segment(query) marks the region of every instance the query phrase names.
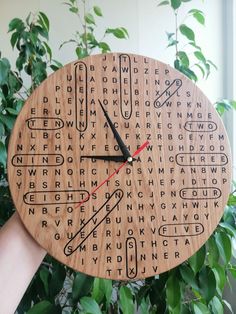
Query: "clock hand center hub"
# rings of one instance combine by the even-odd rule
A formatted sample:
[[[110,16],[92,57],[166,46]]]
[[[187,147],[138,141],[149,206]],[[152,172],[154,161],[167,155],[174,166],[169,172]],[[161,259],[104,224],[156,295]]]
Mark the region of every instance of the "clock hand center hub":
[[[132,163],[134,159],[130,156],[130,157],[127,158],[128,163]]]

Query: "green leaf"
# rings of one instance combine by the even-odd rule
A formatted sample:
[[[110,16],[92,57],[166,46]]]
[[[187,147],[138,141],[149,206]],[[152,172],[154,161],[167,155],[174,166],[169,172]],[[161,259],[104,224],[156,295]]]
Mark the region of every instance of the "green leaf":
[[[16,29],[17,30],[19,31],[23,29],[21,28],[24,28],[24,24],[22,20],[18,18],[15,18],[11,20],[8,27],[8,32],[10,32]]]
[[[193,16],[200,24],[205,25],[205,18],[203,14],[199,12],[197,12],[193,14]]]
[[[38,85],[47,77],[46,66],[47,68],[46,62],[41,61],[37,61],[32,63],[32,74],[33,80],[36,85]]]
[[[190,28],[186,25],[185,24],[181,24],[179,27],[180,32],[186,37],[190,40],[193,41],[195,41],[195,35],[192,29]]]
[[[72,289],[72,297],[74,301],[76,301],[82,297],[85,296],[91,291],[93,283],[94,278],[88,275],[81,273],[77,272],[79,273],[76,273],[75,280],[74,278]]]
[[[12,130],[13,127],[15,122],[15,117],[12,116],[7,114],[3,115],[4,114],[0,113],[0,121],[9,129],[7,130]]]
[[[122,286],[119,291],[120,306],[123,314],[134,314],[135,312],[135,306],[133,301],[133,297],[131,292],[129,288],[126,286]]]
[[[108,44],[104,42],[100,42],[98,46],[99,46],[100,49],[102,49],[102,52],[106,52],[111,51],[111,50]]]
[[[43,37],[48,40],[49,39],[49,35],[47,29],[45,27],[37,25],[36,25],[32,28],[32,32],[35,32],[38,37],[38,33],[39,34]],[[39,41],[38,42],[39,44]]]
[[[178,9],[181,5],[181,0],[171,0],[171,6],[174,10]]]
[[[179,42],[172,37],[176,34],[174,33],[170,33],[166,32],[166,33],[168,40],[168,44],[167,48],[178,44],[178,43]]]
[[[186,284],[188,284],[194,289],[198,291],[199,290],[194,273],[191,268],[186,265],[182,264],[184,265],[181,265],[179,269],[180,269],[180,273]]]
[[[195,51],[194,54],[196,58],[200,61],[205,64],[206,63],[206,59],[202,52],[200,51]]]
[[[193,16],[200,24],[205,25],[205,19],[204,14],[201,10],[195,9],[193,9],[188,12],[188,13],[192,15],[193,15]]]
[[[208,252],[207,256],[210,267],[214,267],[214,266],[218,265],[219,257],[219,251],[214,237],[213,236],[209,238],[207,242],[208,246]]]
[[[126,28],[122,27],[119,28],[124,32],[124,33],[127,38],[129,37],[128,30]]]
[[[216,106],[216,110],[220,116],[223,116],[224,112],[225,114],[225,110],[224,106],[220,105],[222,104],[217,103]]]
[[[141,312],[141,314],[145,314],[150,313],[149,309],[150,305],[150,301],[149,298],[143,298],[141,304],[139,308],[140,308]]]
[[[214,296],[216,292],[216,281],[214,273],[210,267],[206,266],[207,267],[203,267],[199,273],[199,285],[202,296],[207,302],[208,304]]]
[[[85,16],[85,19],[86,23],[95,25],[95,21],[94,17],[91,13],[87,13]]]
[[[214,297],[210,303],[210,306],[212,310],[212,313],[223,314],[224,314],[224,310],[223,306],[221,302],[217,296],[214,296]]]
[[[86,42],[91,45],[96,46],[98,45],[98,43],[95,38],[94,34],[90,32],[88,32],[85,34],[84,32],[83,36],[81,36],[83,40],[84,44],[86,44]]]
[[[180,72],[180,60],[176,59],[175,58],[174,65],[175,69],[179,70]]]
[[[182,66],[181,66],[179,70],[181,72],[185,75],[190,79],[195,82],[199,79],[198,78],[194,71],[193,71],[189,68]]]
[[[39,273],[39,276],[43,283],[44,288],[45,292],[45,293],[48,297],[49,293],[49,283],[48,285],[49,280],[49,276],[50,274],[47,268],[46,267],[42,267],[42,268]]]
[[[169,41],[175,34],[176,33],[172,33],[166,32],[166,34]]]
[[[199,64],[195,64],[195,66],[199,68],[202,74],[203,79],[205,75],[205,72],[203,68],[203,66],[202,68]]]
[[[107,305],[109,305],[111,300],[113,287],[112,286],[112,280],[107,279],[103,279],[102,283],[104,284],[102,285],[105,293],[106,301]]]
[[[0,141],[0,165],[1,163],[4,167],[6,166],[7,154],[6,148],[2,141]]]
[[[181,292],[179,282],[174,273],[171,273],[171,274],[168,279],[166,285],[166,291],[167,303],[169,307],[170,312],[172,313],[175,308],[180,304],[181,300]]]
[[[232,252],[231,241],[229,237],[226,233],[222,232],[219,232],[215,234],[216,243],[218,247],[220,254],[221,257],[225,265],[230,261],[232,254]]]
[[[9,73],[8,82],[8,86],[10,89],[10,91],[12,95],[20,90],[22,86],[22,80],[18,75],[18,73],[10,71]]]
[[[49,32],[49,28],[50,26],[48,17],[45,15],[46,14],[40,11],[39,13],[39,17],[41,22],[41,24],[47,31],[48,32]]]
[[[235,212],[235,208],[230,206],[229,206],[225,208],[223,218],[224,222],[226,222],[235,227],[235,219],[236,217]],[[234,182],[235,181],[231,182],[234,183]],[[235,192],[234,193],[235,195]]]
[[[53,261],[53,269],[49,283],[49,294],[51,298],[55,298],[56,295],[63,289],[64,281],[65,281],[66,273],[65,267],[61,264],[55,261]]]
[[[53,71],[55,71],[62,67],[63,65],[59,62],[58,61],[53,59],[52,62],[55,63],[50,65],[50,66]]]
[[[218,70],[218,67],[210,60],[206,60],[208,64],[213,66],[215,69],[216,70]]]
[[[112,292],[112,281],[108,279],[96,278],[95,277],[93,285],[92,296],[96,301],[98,303],[100,303],[104,297],[105,295],[107,305],[109,305],[111,300]]]
[[[93,298],[84,296],[80,299],[80,303],[82,307],[82,308],[86,313],[93,314],[102,314],[101,310],[100,310],[99,306],[95,300]]]
[[[227,102],[229,101],[221,100],[223,101],[216,102],[216,109],[220,116],[222,116],[225,112],[226,111],[232,110],[231,109],[231,107],[229,103]],[[234,199],[230,197],[233,195],[231,194],[230,193],[229,199],[227,205],[230,206],[231,206],[231,203],[230,202]],[[234,205],[232,202],[232,206]]]
[[[52,64],[51,66],[50,64],[50,67],[54,72],[58,70],[59,68],[57,66]]]
[[[27,49],[29,49],[30,51],[31,52],[33,51],[31,50],[29,48],[30,43],[31,44],[34,46],[34,49],[38,49],[36,48],[39,44],[38,37],[38,33],[32,32],[31,33],[30,31],[29,36],[31,43],[29,42],[27,44]]]
[[[193,256],[189,258],[189,263],[191,267],[195,274],[203,267],[205,259],[206,253],[206,249],[204,244]]]
[[[221,222],[219,225],[227,231],[227,233],[231,234],[230,235],[235,237],[236,239],[236,227],[229,224],[230,223],[225,222]]]
[[[25,52],[21,53],[20,53],[16,61],[16,66],[19,71],[21,71],[23,68],[23,66],[26,62],[26,56]]]
[[[32,13],[30,12],[26,18],[26,20],[25,20],[27,25],[30,26],[30,20]]]
[[[179,58],[183,66],[188,67],[189,67],[189,59],[187,55],[184,51],[178,51],[177,55]]]
[[[235,195],[231,193],[229,196],[229,198],[227,204],[229,206],[236,206],[236,195]],[[217,107],[219,104],[220,103],[217,103]]]
[[[14,32],[11,37],[10,41],[12,48],[14,48],[16,43],[18,39],[20,39],[19,33],[18,32]]]
[[[169,43],[167,47],[167,48],[173,46],[177,45],[178,43],[179,42],[173,39],[171,39],[170,38]]]
[[[235,266],[231,266],[231,268],[229,268],[229,270],[233,277],[236,278],[236,267]]]
[[[78,59],[81,59],[87,56],[88,56],[88,52],[87,52],[86,48],[78,47],[76,48],[76,52]]]
[[[105,293],[103,289],[102,290],[102,286],[103,286],[101,282],[104,279],[100,278],[95,278],[93,284],[92,294],[92,298],[98,303],[100,303],[104,297]]]
[[[77,14],[79,11],[80,10],[76,7],[70,7],[69,10],[70,11],[73,13]]]
[[[10,107],[6,107],[5,110],[10,114],[17,116],[18,115],[18,111],[15,109]]]
[[[21,110],[24,104],[24,100],[20,99],[17,99],[15,108],[18,114],[19,114],[19,113]]]
[[[236,101],[232,100],[231,99],[230,103],[232,107],[232,108],[236,110]],[[208,62],[210,63],[209,59]]]
[[[7,84],[8,80],[7,81],[8,77],[10,70],[10,64],[8,60],[9,59],[3,58],[1,59],[0,60],[0,85]]]
[[[93,9],[96,15],[100,17],[104,16],[102,14],[101,8],[97,6],[94,6]]]
[[[210,70],[210,64],[209,63],[205,63],[204,65],[207,73],[206,78],[207,79],[210,73],[211,68]]]
[[[168,272],[166,272],[164,273],[159,275],[157,279],[156,277],[155,280],[153,277],[145,279],[145,284],[150,286],[150,290],[148,294],[149,294],[151,304],[153,305],[155,304],[160,310],[161,313],[164,313],[166,308],[166,288],[165,290],[167,280],[168,280],[169,275]]]
[[[159,6],[168,5],[171,3],[167,0],[163,1],[162,1],[157,5]]]
[[[190,68],[186,67],[185,66],[180,64],[180,61],[178,66],[177,64],[179,63],[175,62],[175,65],[176,69],[177,69],[186,76],[193,81],[196,82],[198,79],[196,75]],[[178,67],[178,68],[176,67],[177,65]]]
[[[208,308],[205,304],[198,302],[193,302],[193,310],[194,314],[211,314]]]
[[[66,44],[71,43],[77,43],[77,41],[73,39],[69,39],[71,40],[65,41],[59,46],[59,50],[60,49]]]
[[[0,100],[3,101],[1,100],[5,101],[5,97],[1,87],[0,88]],[[1,101],[0,103],[1,105]]]
[[[147,285],[143,285],[138,291],[138,292],[135,297],[136,297],[137,305],[139,306],[146,297],[151,288],[150,286],[146,284]]]
[[[117,28],[113,29],[109,28],[106,31],[106,33],[110,34],[109,33],[114,35],[116,37],[120,39],[123,39],[127,37],[127,31],[124,30],[124,28]]]
[[[5,130],[4,126],[2,122],[0,122],[0,137],[4,136],[5,134]]]
[[[215,277],[218,290],[219,295],[221,294],[224,288],[226,281],[226,273],[224,267],[220,266],[221,265],[216,265],[212,270],[214,273]]]
[[[196,44],[196,43],[191,41],[190,43],[189,41],[189,45],[193,46],[195,48],[200,51],[201,51],[201,47],[197,45]]]
[[[36,304],[28,311],[27,310],[27,314],[50,314],[54,313],[53,310],[54,307],[49,301],[45,300],[43,301],[42,301]]]
[[[49,60],[51,61],[52,57],[52,51],[48,44],[45,42],[43,42],[44,45],[49,56]]]

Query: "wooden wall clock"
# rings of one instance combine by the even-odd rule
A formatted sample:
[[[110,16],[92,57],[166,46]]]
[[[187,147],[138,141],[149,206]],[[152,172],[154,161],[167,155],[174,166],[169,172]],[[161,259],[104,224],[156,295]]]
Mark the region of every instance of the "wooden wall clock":
[[[30,233],[52,256],[76,270],[95,276],[120,280],[144,278],[167,271],[186,260],[200,248],[212,233],[220,219],[229,194],[231,177],[231,164],[229,143],[224,127],[216,111],[201,91],[188,79],[170,66],[150,58],[131,54],[112,53],[92,56],[68,64],[47,78],[33,93],[26,102],[15,124],[10,141],[8,157],[8,176],[12,197],[23,222]]]

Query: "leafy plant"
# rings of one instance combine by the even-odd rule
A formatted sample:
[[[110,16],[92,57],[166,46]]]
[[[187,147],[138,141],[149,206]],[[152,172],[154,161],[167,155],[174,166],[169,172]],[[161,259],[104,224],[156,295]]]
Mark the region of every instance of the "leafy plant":
[[[52,60],[52,53],[51,49],[47,43],[49,35],[49,21],[47,17],[43,12],[39,12],[37,15],[29,14],[26,19],[25,22],[18,18],[14,18],[9,24],[9,30],[12,34],[10,40],[12,48],[16,48],[18,51],[18,57],[16,61],[16,67],[20,74],[23,71],[31,77],[31,85],[29,91],[25,91],[27,92],[26,96],[47,77],[47,69],[49,65],[55,70],[55,65],[51,64]],[[56,66],[62,66],[56,62]]]
[[[12,212],[13,205],[11,199],[6,178],[6,167],[7,147],[11,130],[12,130],[15,120],[25,101],[35,87],[39,85],[42,80],[47,76],[47,68],[50,66],[59,66],[60,64],[51,60],[51,50],[47,42],[48,38],[49,24],[48,18],[42,11],[35,15],[29,14],[25,21],[15,17],[9,24],[9,32],[12,33],[10,41],[12,48],[16,48],[18,52],[18,56],[16,60],[15,69],[13,69],[8,59],[0,55],[0,196],[1,206],[0,210],[1,218],[1,225],[8,219]],[[24,86],[25,75],[31,77],[31,83],[29,87]]]
[[[223,99],[219,101],[218,100],[215,104],[215,107],[220,116],[223,116],[226,112],[231,110],[232,109],[236,110],[236,101],[233,100]]]
[[[95,5],[91,8],[88,8],[88,1],[84,0],[68,0],[70,1],[63,3],[69,7],[69,11],[73,13],[78,19],[79,23],[81,29],[76,32],[73,38],[61,44],[61,48],[64,44],[73,43],[76,45],[76,49],[75,49],[78,59],[85,57],[92,54],[95,49],[99,52],[104,53],[111,51],[110,47],[107,42],[104,41],[106,37],[110,34],[114,36],[119,39],[123,39],[128,38],[128,34],[127,30],[123,27],[115,28],[109,28],[105,29],[104,33],[101,39],[98,39],[96,35],[96,30],[97,26],[95,20],[104,16],[100,7]]]
[[[236,278],[235,269],[235,261],[236,253],[232,244],[236,239],[236,215],[235,211],[236,201],[235,191],[230,194],[227,206],[221,221],[218,227],[204,246],[193,256],[187,261],[167,274],[161,274],[158,280],[162,280],[162,276],[167,279],[163,288],[167,290],[163,297],[164,311],[167,310],[171,313],[224,313],[226,307],[233,314],[231,306],[223,297],[223,291],[231,276]],[[203,78],[207,79],[213,67],[217,69],[214,63],[205,57],[201,47],[197,45],[195,33],[188,25],[182,23],[178,25],[178,17],[179,11],[186,3],[192,0],[168,0],[159,2],[159,6],[167,5],[172,11],[175,18],[175,29],[172,33],[167,33],[168,47],[175,47],[174,67],[192,80],[196,82],[199,78],[195,69],[199,69]],[[221,116],[227,111],[232,109],[236,109],[236,101],[224,99],[215,103],[215,108]],[[189,10],[185,20],[190,17],[195,19],[198,23],[205,25],[205,16],[203,12],[197,9]],[[178,47],[184,42],[183,49]],[[157,307],[161,303],[158,301]]]
[[[179,9],[183,6],[185,2],[189,2],[192,0],[168,0],[159,2],[159,6],[168,5],[172,10],[175,21],[175,30],[172,32],[166,32],[168,41],[168,47],[175,47],[175,52],[174,67],[185,75],[192,80],[196,82],[199,79],[196,73],[197,69],[201,72],[203,78],[208,78],[212,67],[217,68],[215,64],[210,60],[206,57],[201,48],[197,43],[195,33],[193,29],[189,27],[186,23],[178,23],[178,17]],[[205,26],[205,14],[201,10],[197,9],[192,9],[188,11],[188,12],[184,20],[193,19],[200,25]],[[180,44],[183,45],[180,49]]]

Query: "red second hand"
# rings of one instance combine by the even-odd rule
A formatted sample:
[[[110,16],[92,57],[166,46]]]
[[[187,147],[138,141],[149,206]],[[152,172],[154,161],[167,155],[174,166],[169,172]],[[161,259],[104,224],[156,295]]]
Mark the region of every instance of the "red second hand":
[[[89,196],[93,194],[108,181],[124,167],[128,162],[128,160],[127,160],[122,164],[121,164],[119,168],[115,171],[107,178],[103,181],[90,193],[88,197],[87,197],[76,206],[75,208],[77,208],[79,207],[91,197]],[[144,148],[148,146],[149,142],[147,140],[145,143],[136,150],[132,156],[133,157],[134,157],[140,153]]]
[[[141,146],[140,147],[140,148],[136,150],[132,156],[133,157],[139,154],[145,147],[149,145],[149,141],[147,141]]]

